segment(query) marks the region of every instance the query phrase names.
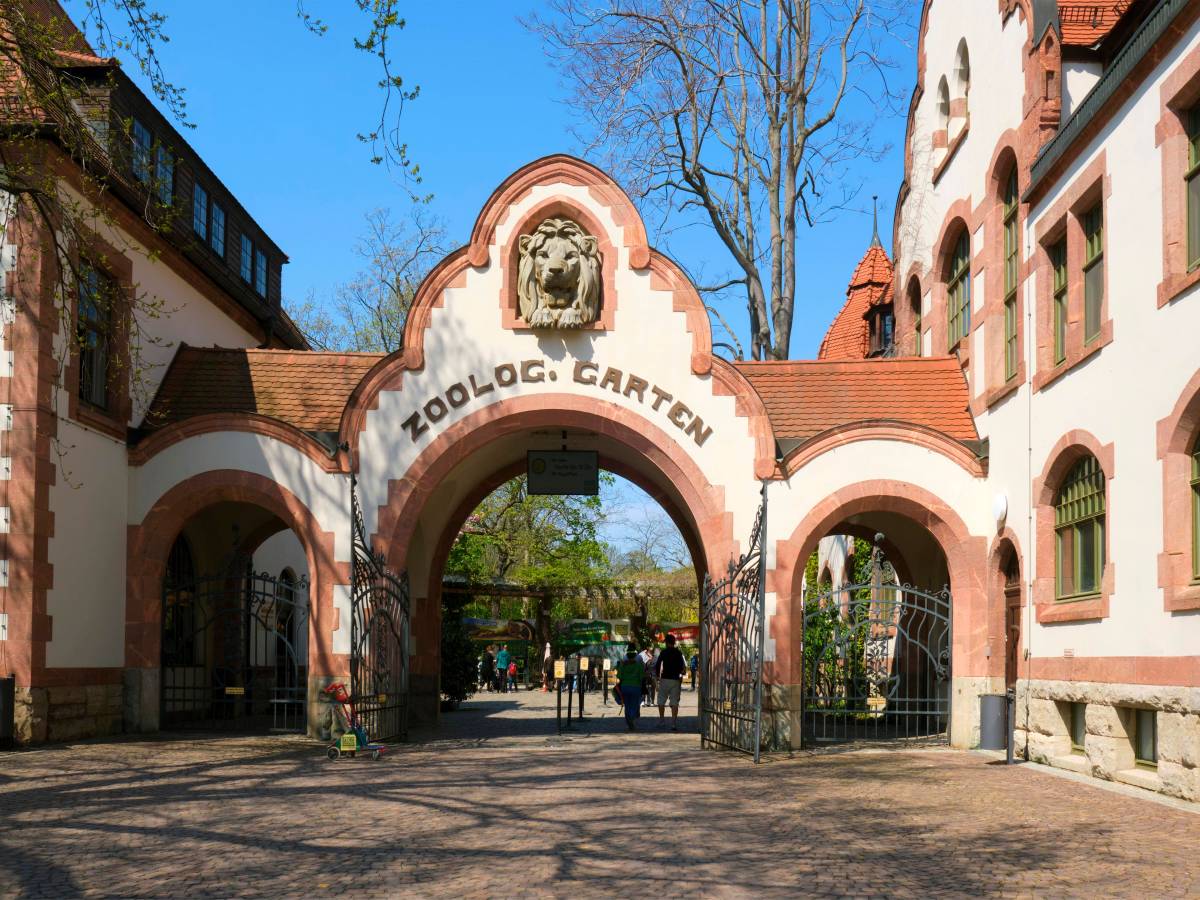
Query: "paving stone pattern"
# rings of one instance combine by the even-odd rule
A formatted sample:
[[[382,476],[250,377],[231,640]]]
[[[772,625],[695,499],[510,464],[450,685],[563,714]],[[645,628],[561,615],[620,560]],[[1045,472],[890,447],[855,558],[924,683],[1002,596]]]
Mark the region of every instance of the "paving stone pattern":
[[[650,730],[628,735],[614,708],[599,706],[576,735],[554,736],[552,697],[526,691],[516,695],[485,695],[445,718],[444,726],[377,763],[367,759],[327,761],[320,746],[301,739],[225,737],[95,741],[0,755],[0,896],[183,896],[526,897],[872,895],[1200,896],[1200,816],[1039,773],[1030,767],[1001,767],[982,755],[948,751],[840,752],[771,760],[757,768],[739,755],[698,750],[695,733],[678,735]],[[685,713],[694,713],[694,695],[685,696]]]

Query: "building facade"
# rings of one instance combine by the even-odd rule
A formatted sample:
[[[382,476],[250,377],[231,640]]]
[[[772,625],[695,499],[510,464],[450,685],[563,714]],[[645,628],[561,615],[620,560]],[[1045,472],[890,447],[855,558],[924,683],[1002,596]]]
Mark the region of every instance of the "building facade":
[[[22,741],[157,730],[223,709],[231,716],[302,708],[306,728],[322,730],[322,688],[349,677],[366,639],[352,588],[358,510],[362,544],[407,581],[409,606],[400,638],[413,716],[437,715],[442,567],[462,523],[488,491],[525,469],[528,450],[594,450],[602,466],[643,486],[677,521],[699,573],[719,573],[748,546],[765,491],[764,744],[792,749],[832,707],[814,692],[812,580],[842,582],[855,547],[872,546],[875,583],[864,590],[885,614],[858,632],[856,652],[878,657],[859,716],[895,725],[902,694],[958,747],[978,743],[981,695],[1017,690],[1019,746],[1034,759],[1192,799],[1200,798],[1200,355],[1196,353],[1200,202],[1193,106],[1200,100],[1200,7],[1193,3],[1006,0],[985,5],[930,0],[925,5],[891,253],[873,241],[816,361],[738,362],[715,355],[705,307],[679,267],[650,247],[636,208],[608,175],[570,156],[548,156],[512,173],[484,204],[468,242],[434,269],[414,298],[401,350],[387,355],[310,352],[278,307],[280,253],[179,137],[146,111],[141,129],[112,129],[131,200],[114,190],[111,215],[95,239],[108,281],[170,299],[171,313],[143,324],[161,339],[141,402],[130,379],[92,379],[93,343],[65,344],[66,378],[53,380],[56,332],[44,239],[15,206],[6,235],[10,407],[5,662],[17,678]],[[149,197],[188,213],[165,233],[131,212]],[[75,273],[74,318],[85,329],[95,265]],[[822,628],[854,621],[858,594],[825,609]],[[232,583],[245,600],[231,619],[219,615]],[[251,702],[252,682],[270,684],[273,708]],[[851,681],[835,652],[833,690]]]

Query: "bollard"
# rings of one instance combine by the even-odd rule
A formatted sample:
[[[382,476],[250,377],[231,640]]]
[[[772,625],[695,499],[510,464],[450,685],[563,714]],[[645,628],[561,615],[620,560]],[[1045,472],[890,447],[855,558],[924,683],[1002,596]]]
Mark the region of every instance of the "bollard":
[[[1015,723],[1015,688],[1008,688],[1005,695],[1006,699],[1007,727],[1007,754],[1006,763],[1010,765],[1014,764],[1014,745]]]
[[[586,679],[581,675],[576,677],[579,681],[579,686],[578,699],[579,703],[578,716],[581,725],[584,714],[584,696],[586,692]]]

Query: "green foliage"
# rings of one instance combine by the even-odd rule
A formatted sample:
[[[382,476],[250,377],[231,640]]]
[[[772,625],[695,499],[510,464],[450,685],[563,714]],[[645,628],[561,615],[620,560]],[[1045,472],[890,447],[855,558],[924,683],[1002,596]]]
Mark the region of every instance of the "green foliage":
[[[818,557],[815,551],[806,563],[806,583],[810,585],[806,605],[803,648],[805,692],[823,699],[821,705],[831,709],[844,709],[848,698],[865,698],[866,693],[860,684],[865,672],[866,627],[856,627],[856,623],[868,615],[871,591],[869,587],[847,592],[832,592],[829,583],[816,584]],[[862,539],[853,538],[847,585],[869,585],[872,579],[871,545]]]
[[[476,689],[477,663],[476,649],[469,639],[463,620],[463,601],[459,598],[451,596],[443,599],[442,612],[441,656],[441,677],[440,686],[442,697],[456,706],[472,695]]]

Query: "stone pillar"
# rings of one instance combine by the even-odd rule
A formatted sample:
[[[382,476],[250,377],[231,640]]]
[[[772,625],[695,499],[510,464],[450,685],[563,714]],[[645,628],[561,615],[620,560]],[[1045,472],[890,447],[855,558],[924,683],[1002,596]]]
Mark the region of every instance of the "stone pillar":
[[[123,675],[123,695],[122,712],[123,728],[126,733],[146,733],[158,731],[160,727],[161,695],[161,669],[157,668],[126,668]]]

